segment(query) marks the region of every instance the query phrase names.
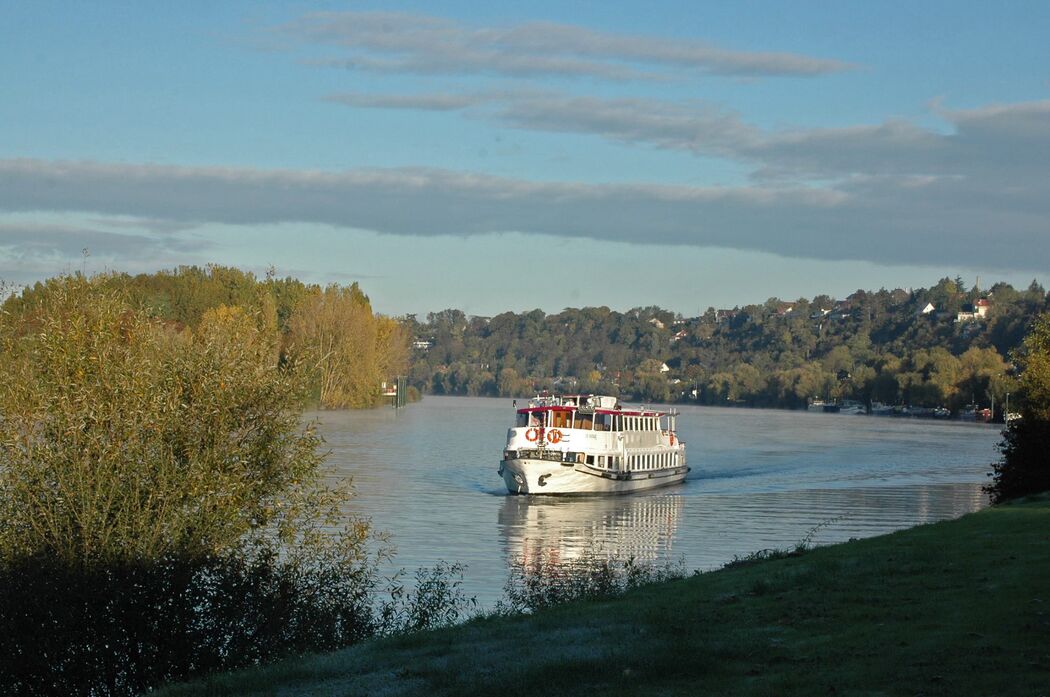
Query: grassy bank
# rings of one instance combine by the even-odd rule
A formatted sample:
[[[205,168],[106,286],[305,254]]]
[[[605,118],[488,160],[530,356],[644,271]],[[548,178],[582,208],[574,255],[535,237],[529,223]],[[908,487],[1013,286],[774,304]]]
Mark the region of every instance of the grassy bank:
[[[763,561],[645,588],[618,599],[572,603],[525,617],[483,619],[450,629],[370,642],[341,652],[306,658],[166,689],[160,695],[336,695],[769,694],[1041,695],[1050,693],[1050,496],[987,510],[953,521],[918,527],[890,535],[812,550],[796,557]]]

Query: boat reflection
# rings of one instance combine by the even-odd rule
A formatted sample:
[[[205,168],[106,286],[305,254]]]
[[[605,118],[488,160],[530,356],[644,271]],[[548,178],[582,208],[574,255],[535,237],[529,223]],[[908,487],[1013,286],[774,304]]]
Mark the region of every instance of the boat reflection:
[[[504,554],[508,563],[527,563],[541,559],[551,562],[570,562],[585,559],[634,559],[640,562],[655,562],[669,559],[679,523],[683,515],[685,499],[678,493],[656,493],[649,495],[602,497],[506,497],[499,511],[499,526]]]

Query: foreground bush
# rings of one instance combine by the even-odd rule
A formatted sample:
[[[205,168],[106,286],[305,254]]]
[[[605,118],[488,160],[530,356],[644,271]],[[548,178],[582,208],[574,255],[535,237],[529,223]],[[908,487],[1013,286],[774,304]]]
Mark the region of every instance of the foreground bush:
[[[632,558],[603,557],[592,551],[571,560],[563,560],[551,554],[540,554],[529,560],[517,559],[511,563],[510,575],[504,587],[504,598],[497,603],[496,613],[506,615],[530,613],[543,608],[580,599],[613,597],[642,586],[686,577],[683,563],[659,565],[638,561]]]
[[[340,647],[376,631],[369,596],[374,590],[374,561],[368,554],[369,525],[344,514],[348,491],[325,486],[318,435],[300,423],[307,381],[297,365],[280,363],[275,325],[263,312],[223,306],[206,312],[194,331],[169,327],[133,305],[104,278],[54,278],[39,290],[31,312],[0,316],[0,623],[0,692],[38,694],[132,694],[160,682],[206,671],[266,661],[283,654]]]
[[[3,694],[32,695],[134,695],[165,682],[210,672],[264,663],[289,654],[336,649],[373,634],[374,626],[367,593],[369,579],[342,574],[338,568],[321,564],[308,567],[262,552],[221,557],[163,559],[73,567],[51,557],[25,558],[0,564],[0,689]]]
[[[1020,350],[1012,357],[1020,370],[1020,384],[1022,403],[1022,420],[1010,423],[999,446],[1002,453],[1001,461],[993,464],[992,483],[986,488],[994,504],[1000,502],[1050,490],[1050,314],[1044,314],[1035,321]]]
[[[992,466],[993,483],[986,487],[994,504],[1050,490],[1050,421],[1039,420],[1032,418],[1023,418],[1018,421],[1012,422],[1004,432],[1002,441],[999,445],[1003,458]]]

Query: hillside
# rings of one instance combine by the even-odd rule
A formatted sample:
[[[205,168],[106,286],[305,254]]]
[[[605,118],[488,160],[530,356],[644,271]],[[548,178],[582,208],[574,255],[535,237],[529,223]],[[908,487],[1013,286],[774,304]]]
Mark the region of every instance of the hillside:
[[[539,310],[472,318],[455,309],[431,314],[424,321],[405,319],[415,340],[412,381],[421,391],[439,394],[522,396],[541,390],[596,391],[644,401],[800,408],[813,398],[948,407],[954,411],[971,402],[1001,405],[1013,387],[1008,360],[1034,317],[1049,307],[1046,291],[1035,282],[1023,292],[1001,282],[986,290],[962,288],[961,280],[943,279],[930,289],[859,291],[840,301],[824,296],[787,302],[773,297],[764,304],[722,309],[709,308],[702,316],[685,318],[652,306],[620,313],[605,307],[572,309],[548,315]]]

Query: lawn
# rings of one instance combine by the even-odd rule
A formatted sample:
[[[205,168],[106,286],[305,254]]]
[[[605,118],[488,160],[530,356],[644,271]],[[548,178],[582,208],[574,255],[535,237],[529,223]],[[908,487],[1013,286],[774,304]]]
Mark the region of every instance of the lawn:
[[[481,618],[453,628],[368,642],[337,653],[309,656],[160,690],[162,697],[190,695],[545,695],[1050,695],[1050,496],[1033,500],[990,508],[953,521],[922,526],[889,535],[811,550],[796,556],[754,562],[681,580],[649,586],[618,598],[570,603],[527,616]]]

